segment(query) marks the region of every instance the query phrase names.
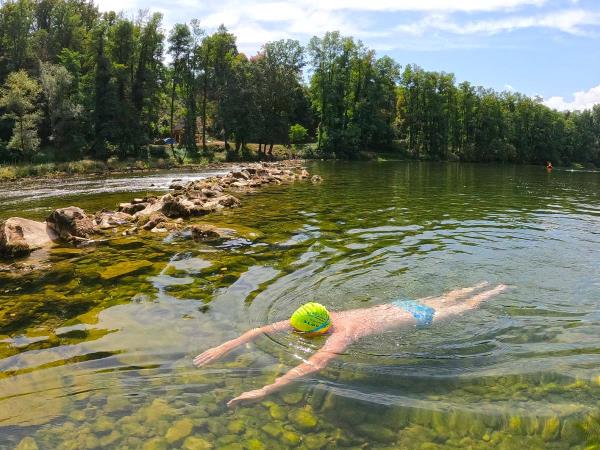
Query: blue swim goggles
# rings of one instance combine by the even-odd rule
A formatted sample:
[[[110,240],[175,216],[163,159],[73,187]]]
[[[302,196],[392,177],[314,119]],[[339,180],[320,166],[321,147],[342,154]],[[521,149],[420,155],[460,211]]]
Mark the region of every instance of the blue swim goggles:
[[[398,299],[390,303],[395,306],[403,309],[407,312],[413,315],[419,327],[423,327],[431,324],[435,313],[435,309],[417,302],[413,300],[402,300]]]

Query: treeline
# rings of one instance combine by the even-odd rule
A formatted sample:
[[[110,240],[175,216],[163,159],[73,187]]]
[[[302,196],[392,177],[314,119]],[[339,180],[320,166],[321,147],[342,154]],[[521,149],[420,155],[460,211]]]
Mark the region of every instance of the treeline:
[[[249,142],[259,144],[259,151],[269,154],[275,144],[299,144],[309,141],[319,155],[354,158],[366,151],[395,151],[418,158],[440,160],[543,162],[600,164],[600,106],[584,112],[564,113],[548,109],[539,100],[511,92],[497,92],[465,83],[457,84],[452,74],[428,72],[411,65],[402,67],[389,57],[379,57],[361,43],[333,31],[312,39],[306,48],[293,39],[266,43],[258,53],[249,57],[238,51],[235,36],[223,27],[210,34],[201,29],[199,21],[176,25],[165,32],[160,14],[139,13],[135,19],[113,12],[101,13],[90,0],[6,0],[0,7],[0,161],[31,161],[40,157],[63,161],[85,158],[96,159],[146,157],[151,144],[177,137],[179,145],[191,158],[206,153],[211,139],[220,139],[230,152],[242,152]]]

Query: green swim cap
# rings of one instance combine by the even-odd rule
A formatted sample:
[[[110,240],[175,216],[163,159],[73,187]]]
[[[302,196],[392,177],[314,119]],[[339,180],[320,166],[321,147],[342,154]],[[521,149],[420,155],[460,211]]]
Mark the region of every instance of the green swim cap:
[[[298,308],[292,315],[290,319],[290,325],[298,331],[308,333],[325,333],[330,328],[331,324],[330,315],[327,309],[321,304],[314,302],[309,302]]]

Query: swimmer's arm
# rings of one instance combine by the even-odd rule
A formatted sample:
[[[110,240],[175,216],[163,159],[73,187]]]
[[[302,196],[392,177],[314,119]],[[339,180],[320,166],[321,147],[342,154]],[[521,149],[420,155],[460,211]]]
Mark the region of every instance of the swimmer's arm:
[[[259,399],[274,392],[279,390],[293,381],[300,377],[319,371],[327,366],[330,361],[336,357],[346,349],[350,343],[349,339],[344,336],[334,336],[330,337],[320,351],[315,354],[306,362],[295,367],[282,376],[276,379],[274,383],[265,386],[259,389],[243,393],[239,396],[229,401],[227,405],[231,407],[243,401]]]
[[[223,356],[239,346],[252,341],[262,334],[290,329],[289,321],[281,321],[258,328],[251,329],[238,337],[206,351],[195,357],[193,361],[194,365],[199,366],[208,364]]]

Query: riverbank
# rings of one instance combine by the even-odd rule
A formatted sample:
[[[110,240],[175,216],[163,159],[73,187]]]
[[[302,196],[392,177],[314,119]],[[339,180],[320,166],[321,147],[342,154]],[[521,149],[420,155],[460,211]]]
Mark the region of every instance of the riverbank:
[[[57,179],[82,175],[109,175],[131,173],[149,173],[161,170],[179,169],[184,170],[216,169],[229,168],[238,163],[245,163],[261,161],[278,161],[300,157],[305,157],[304,152],[296,153],[282,145],[274,145],[272,154],[258,153],[258,145],[250,144],[248,148],[239,153],[228,151],[222,146],[214,145],[205,153],[192,158],[182,155],[173,156],[166,147],[163,152],[165,157],[156,157],[120,160],[116,158],[111,158],[106,161],[87,159],[65,162],[24,163],[0,165],[0,181],[12,181],[33,178],[46,178]]]

